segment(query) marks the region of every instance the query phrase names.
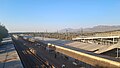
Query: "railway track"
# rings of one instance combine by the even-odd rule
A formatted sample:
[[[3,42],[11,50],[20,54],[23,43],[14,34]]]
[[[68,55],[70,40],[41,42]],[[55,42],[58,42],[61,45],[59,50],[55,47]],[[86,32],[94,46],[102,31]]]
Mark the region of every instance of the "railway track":
[[[45,60],[38,55],[31,52],[27,46],[23,45],[23,43],[17,40],[14,40],[15,44],[15,47],[18,53],[18,55],[19,55],[24,67],[25,68],[52,68],[52,65],[50,64]]]

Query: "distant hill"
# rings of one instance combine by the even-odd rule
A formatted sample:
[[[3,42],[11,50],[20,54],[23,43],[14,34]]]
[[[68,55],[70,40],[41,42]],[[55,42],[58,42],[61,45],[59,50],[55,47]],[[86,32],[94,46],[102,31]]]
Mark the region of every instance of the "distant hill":
[[[58,31],[61,32],[67,32],[65,31],[72,32],[76,32],[77,30],[78,29],[66,28]]]
[[[97,25],[99,26],[95,26],[91,28],[87,28],[81,29],[82,28],[78,29],[67,28],[65,29],[59,30],[59,32],[67,32],[65,31],[72,32],[79,32],[80,34],[81,31],[86,32],[103,32],[107,31],[120,30],[120,25],[116,26],[111,26],[101,25]]]

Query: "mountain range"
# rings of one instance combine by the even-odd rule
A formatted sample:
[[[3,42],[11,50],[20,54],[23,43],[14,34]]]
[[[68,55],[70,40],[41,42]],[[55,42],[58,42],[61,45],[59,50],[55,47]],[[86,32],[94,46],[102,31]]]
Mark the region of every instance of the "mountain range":
[[[63,33],[66,32],[79,32],[77,33],[84,32],[103,32],[107,31],[120,30],[120,25],[114,26],[101,25],[95,26],[91,28],[78,28],[80,29],[67,28],[60,30],[58,31]]]

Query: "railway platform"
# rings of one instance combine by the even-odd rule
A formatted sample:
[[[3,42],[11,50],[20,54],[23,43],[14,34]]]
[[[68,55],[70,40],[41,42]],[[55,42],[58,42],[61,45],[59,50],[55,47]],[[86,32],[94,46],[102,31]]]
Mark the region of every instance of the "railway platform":
[[[0,68],[23,68],[22,62],[21,61],[18,55],[16,50],[15,49],[14,45],[12,44],[4,44],[6,45],[1,45],[0,48]]]

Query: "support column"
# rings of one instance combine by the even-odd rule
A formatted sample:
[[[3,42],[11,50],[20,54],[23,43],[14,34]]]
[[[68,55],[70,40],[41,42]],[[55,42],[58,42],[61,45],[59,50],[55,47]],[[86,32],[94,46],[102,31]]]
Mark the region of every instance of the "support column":
[[[117,47],[117,59],[119,56],[119,49]]]
[[[102,39],[103,41],[102,37],[100,40],[101,44],[103,44]]]

